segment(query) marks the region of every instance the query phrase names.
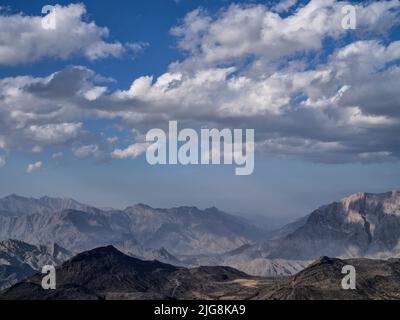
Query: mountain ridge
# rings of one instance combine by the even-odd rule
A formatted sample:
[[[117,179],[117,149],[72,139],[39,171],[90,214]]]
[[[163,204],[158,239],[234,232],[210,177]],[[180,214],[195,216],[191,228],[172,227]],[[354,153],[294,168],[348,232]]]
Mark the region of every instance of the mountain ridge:
[[[72,256],[73,254],[57,244],[46,246],[41,245],[37,246],[18,240],[9,239],[9,240],[0,242],[0,288],[6,288],[28,277],[41,270],[44,265],[58,265]]]
[[[157,300],[161,299],[194,300],[204,299],[221,300],[319,300],[323,299],[336,300],[400,299],[400,259],[381,260],[361,259],[342,259],[326,257],[320,257],[309,266],[295,275],[276,278],[266,278],[251,276],[230,267],[201,267],[189,269],[162,263],[158,261],[144,261],[127,256],[112,246],[107,246],[80,253],[56,268],[57,286],[55,290],[44,290],[41,286],[42,275],[37,274],[0,292],[0,300],[115,300]],[[346,265],[352,265],[357,271],[357,285],[355,290],[344,290],[341,285],[343,277],[342,268]]]

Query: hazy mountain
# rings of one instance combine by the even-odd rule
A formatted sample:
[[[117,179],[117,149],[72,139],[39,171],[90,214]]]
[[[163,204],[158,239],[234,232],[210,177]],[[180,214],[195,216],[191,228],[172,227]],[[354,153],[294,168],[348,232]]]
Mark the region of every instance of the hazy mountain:
[[[344,260],[323,257],[294,276],[274,278],[253,277],[229,267],[202,267],[190,269],[174,266],[156,261],[144,261],[130,257],[109,246],[82,253],[57,267],[57,290],[43,290],[41,286],[42,275],[35,275],[0,293],[0,299],[25,300],[40,299],[151,299],[274,299],[400,299],[400,259],[382,260],[356,259]],[[341,283],[343,278],[342,269],[344,265],[353,265],[356,270],[356,290],[342,290]]]
[[[278,215],[264,215],[260,214],[242,213],[236,213],[235,215],[246,223],[257,227],[261,229],[265,232],[265,236],[268,238],[275,234],[276,231],[292,222],[293,219],[286,217],[281,217]]]
[[[358,193],[345,198],[340,201],[319,208],[303,219],[282,229],[277,234],[273,240],[245,247],[237,252],[236,259],[258,257],[269,259],[312,260],[322,256],[349,257],[363,257],[386,258],[399,256],[400,248],[400,192],[394,191],[380,194]]]
[[[100,246],[113,245],[122,251],[132,256],[147,260],[157,259],[163,262],[186,267],[224,265],[234,267],[252,275],[265,276],[292,275],[303,269],[320,256],[389,258],[400,256],[400,193],[395,191],[381,194],[358,193],[318,209],[307,216],[283,227],[272,233],[267,233],[262,229],[248,223],[242,218],[222,212],[215,208],[200,210],[195,207],[183,207],[168,209],[157,209],[141,204],[129,207],[124,210],[112,210],[104,211],[91,207],[82,210],[68,209],[53,212],[49,209],[69,206],[78,206],[77,201],[43,198],[38,200],[12,196],[3,199],[3,207],[10,211],[12,200],[16,199],[16,208],[26,207],[34,211],[38,208],[47,208],[38,213],[10,214],[0,215],[0,239],[14,238],[37,244],[46,244],[57,243],[74,252],[79,252]],[[22,209],[13,209],[16,213]],[[269,237],[268,241],[262,240]]]
[[[45,265],[58,265],[72,256],[70,252],[56,244],[48,246],[36,246],[17,240],[9,240],[0,242],[0,288],[6,288],[32,275],[38,271]]]
[[[145,260],[158,260],[158,261],[179,266],[180,265],[184,266],[187,265],[173,255],[164,248],[162,247],[159,249],[151,249],[145,248],[136,242],[127,240],[127,241],[117,242],[112,245],[118,249],[118,250],[132,257],[133,257]]]
[[[77,252],[109,244],[116,244],[126,242],[135,243],[145,248],[164,248],[173,254],[205,254],[222,253],[261,239],[264,235],[263,231],[254,226],[247,224],[239,218],[220,211],[215,208],[200,210],[195,207],[181,207],[169,209],[155,209],[145,205],[138,205],[121,210],[115,210],[105,211],[79,204],[72,200],[65,200],[46,198],[37,199],[25,198],[17,196],[10,196],[0,200],[4,214],[0,214],[0,240],[14,238],[37,244],[57,243],[70,250]]]
[[[72,199],[53,198],[47,197],[43,197],[39,199],[22,197],[17,195],[13,194],[0,199],[0,214],[4,216],[14,216],[27,215],[37,213],[52,213],[57,211],[61,211],[67,209],[71,209],[92,212],[90,211],[96,210],[95,208],[78,202]]]
[[[253,276],[273,277],[293,275],[307,267],[312,261],[281,259],[272,259],[265,256],[265,252],[254,245],[245,245],[223,254],[213,255],[192,255],[194,256],[182,255],[178,256],[181,265],[190,267],[199,266],[215,266],[220,265],[232,267]]]

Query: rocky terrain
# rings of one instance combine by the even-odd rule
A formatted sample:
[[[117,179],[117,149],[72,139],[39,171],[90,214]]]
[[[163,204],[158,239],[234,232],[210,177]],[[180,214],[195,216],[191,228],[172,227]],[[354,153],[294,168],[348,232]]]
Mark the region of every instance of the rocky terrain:
[[[41,275],[36,275],[6,290],[0,295],[0,299],[149,299],[209,299],[232,298],[242,299],[251,298],[254,293],[255,286],[262,286],[269,281],[249,276],[237,270],[227,267],[202,267],[190,269],[174,266],[156,261],[144,261],[125,255],[111,246],[107,246],[82,253],[61,265],[57,270],[57,290],[43,290],[41,286]]]
[[[156,261],[144,261],[125,255],[110,245],[79,254],[57,268],[57,290],[44,290],[41,286],[42,275],[35,275],[0,293],[0,299],[16,299],[23,300],[40,299],[95,299],[220,299],[294,299],[298,300],[333,299],[400,299],[400,259],[385,260],[353,259],[345,260],[322,257],[305,269],[294,276],[274,278],[264,278],[251,276],[230,267],[208,267],[188,268],[178,267]],[[345,290],[340,286],[343,276],[341,272],[344,265],[353,265],[356,270],[356,290]]]
[[[321,256],[330,256],[344,258],[364,257],[382,259],[400,256],[400,192],[394,191],[380,194],[358,193],[341,200],[321,207],[304,217],[271,232],[266,232],[243,219],[223,212],[215,208],[200,210],[195,207],[182,207],[167,209],[157,209],[141,204],[129,207],[123,210],[107,209],[102,210],[71,200],[56,199],[45,197],[39,199],[25,198],[13,195],[0,200],[0,239],[19,239],[36,245],[57,243],[71,251],[76,253],[102,246],[112,245],[130,256],[146,260],[156,260],[173,265],[191,268],[201,266],[214,266],[221,265],[233,267],[251,275],[269,277],[293,275],[299,272]]]
[[[47,198],[33,199],[16,196],[10,196],[0,200],[0,240],[13,239],[18,239],[35,244],[44,244],[57,243],[71,251],[78,252],[104,245],[130,243],[146,248],[159,249],[164,248],[173,254],[213,254],[226,252],[245,244],[252,243],[261,239],[264,235],[262,230],[245,222],[239,218],[220,211],[215,208],[200,210],[195,207],[183,207],[167,209],[156,209],[141,204],[129,207],[124,210],[110,210],[106,211],[80,204],[73,200],[64,200]]]
[[[58,265],[72,257],[72,253],[61,247],[56,244],[45,246],[34,246],[18,240],[8,240],[6,241],[0,242],[0,289],[6,288],[32,275],[41,270],[44,265]]]
[[[400,259],[379,260],[362,258],[356,259],[349,259],[343,260],[335,258],[322,257],[305,269],[294,276],[283,278],[279,281],[274,283],[272,287],[267,287],[260,291],[256,298],[261,299],[288,300],[396,300],[400,299]],[[354,266],[356,273],[356,290],[344,290],[341,286],[341,282],[344,276],[341,272],[344,265],[349,265]]]
[[[400,192],[395,191],[380,194],[358,193],[345,198],[338,202],[323,206],[310,214],[307,219],[298,221],[297,228],[286,233],[271,240],[241,248],[236,251],[236,256],[242,259],[256,257],[267,259],[285,259],[305,261],[316,259],[321,256],[330,256],[347,258],[358,257],[383,258],[398,257],[400,252]]]

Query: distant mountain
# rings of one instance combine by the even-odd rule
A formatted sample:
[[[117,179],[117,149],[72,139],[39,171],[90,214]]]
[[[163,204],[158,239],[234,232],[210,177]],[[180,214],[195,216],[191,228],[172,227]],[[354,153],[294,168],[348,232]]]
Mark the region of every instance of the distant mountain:
[[[261,257],[268,259],[312,260],[324,255],[344,258],[359,257],[387,258],[400,256],[400,192],[395,191],[380,194],[358,193],[345,198],[340,201],[322,207],[314,211],[307,218],[280,230],[281,236],[277,236],[272,240],[246,247],[237,254],[241,258]]]
[[[254,291],[253,282],[258,285],[258,280],[232,268],[226,267],[203,267],[191,269],[181,268],[155,261],[144,261],[125,255],[111,246],[107,246],[82,253],[61,265],[56,271],[57,277],[57,290],[43,290],[41,286],[42,275],[36,275],[6,290],[0,295],[0,299],[91,299],[215,299],[224,297],[241,298],[250,298]],[[265,283],[260,281],[260,285]]]
[[[200,210],[195,207],[181,207],[169,209],[156,209],[142,204],[129,207],[124,210],[110,210],[106,211],[80,204],[73,200],[52,199],[47,197],[39,199],[24,198],[17,196],[10,196],[0,200],[0,240],[12,238],[19,239],[36,244],[58,243],[69,250],[77,252],[111,244],[134,243],[144,248],[152,248],[157,249],[164,248],[173,254],[209,254],[222,253],[236,248],[242,245],[255,242],[263,238],[264,234],[263,230],[248,224],[238,217],[222,212],[215,208]]]
[[[38,271],[45,265],[58,265],[73,256],[70,252],[56,244],[49,246],[35,246],[21,241],[13,240],[8,240],[6,241],[0,242],[0,289],[8,287],[32,275]]]
[[[245,245],[223,254],[211,255],[182,255],[178,256],[180,265],[192,267],[201,265],[204,266],[214,266],[218,265],[229,266],[244,272],[250,275],[268,277],[272,277],[293,275],[307,267],[313,261],[302,260],[280,259],[273,259],[266,257],[263,250],[259,250],[258,246],[252,245]]]
[[[109,299],[210,299],[214,300],[235,299],[277,299],[281,300],[292,299],[308,300],[325,299],[400,299],[400,259],[382,260],[356,259],[343,260],[325,257],[321,258],[294,276],[275,278],[252,277],[230,267],[202,267],[190,269],[174,266],[156,261],[144,261],[125,255],[111,246],[107,246],[82,253],[56,268],[57,290],[44,290],[41,286],[42,276],[38,274],[1,292],[0,299],[23,300],[86,299],[100,300]],[[343,276],[341,272],[344,265],[353,265],[356,270],[356,290],[344,290],[341,286]]]
[[[159,249],[153,249],[145,248],[136,242],[131,241],[127,241],[117,242],[112,245],[122,252],[132,257],[138,258],[144,260],[157,260],[162,262],[179,266],[186,266],[186,264],[173,255],[163,247]]]
[[[20,196],[13,194],[0,199],[0,215],[7,216],[17,216],[33,214],[37,213],[40,214],[47,213],[51,213],[68,209],[78,210],[90,212],[97,209],[95,208],[78,202],[72,199],[53,198],[49,197],[43,197],[39,199],[32,198],[28,198]]]
[[[360,257],[381,258],[400,257],[400,192],[395,191],[380,194],[358,193],[347,197],[340,201],[323,206],[303,218],[271,232],[247,222],[242,218],[225,213],[215,208],[200,210],[195,207],[182,207],[167,209],[158,209],[142,204],[135,205],[122,210],[110,209],[106,211],[80,204],[77,201],[47,198],[35,199],[12,196],[0,199],[5,214],[0,213],[0,240],[12,238],[35,244],[46,244],[57,243],[71,251],[78,252],[102,246],[112,245],[130,256],[146,260],[156,259],[162,262],[186,267],[224,265],[232,267],[256,276],[273,276],[292,275],[302,270],[320,256],[331,256],[345,258]],[[21,208],[27,208],[21,214]]]

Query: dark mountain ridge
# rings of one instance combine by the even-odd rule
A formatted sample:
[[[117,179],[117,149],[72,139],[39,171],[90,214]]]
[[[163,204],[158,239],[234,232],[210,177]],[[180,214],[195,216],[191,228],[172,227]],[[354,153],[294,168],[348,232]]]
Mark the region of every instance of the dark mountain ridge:
[[[361,259],[353,259],[343,260],[335,258],[322,257],[305,269],[294,276],[275,278],[264,278],[251,276],[229,267],[201,267],[189,269],[170,265],[155,261],[144,261],[130,257],[120,252],[111,245],[82,253],[56,268],[57,290],[44,290],[41,286],[42,275],[37,274],[1,292],[0,299],[36,300],[93,299],[97,300],[110,299],[255,299],[275,299],[284,300],[288,299],[305,300],[336,299],[400,299],[400,259],[381,260]],[[343,277],[342,268],[346,265],[353,265],[356,271],[356,290],[344,290],[341,286]]]

